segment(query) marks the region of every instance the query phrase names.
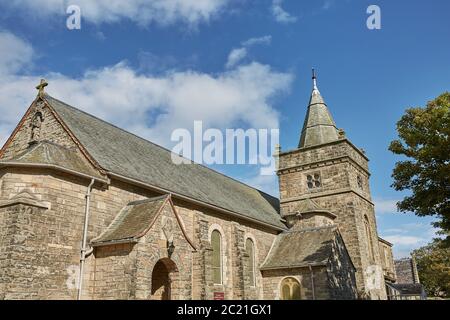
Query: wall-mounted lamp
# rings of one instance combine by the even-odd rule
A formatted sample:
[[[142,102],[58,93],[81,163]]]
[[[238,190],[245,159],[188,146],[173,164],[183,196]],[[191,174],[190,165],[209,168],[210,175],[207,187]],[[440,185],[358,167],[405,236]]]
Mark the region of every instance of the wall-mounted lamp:
[[[167,246],[168,256],[171,257],[175,249],[175,244],[174,246],[173,240],[171,241],[167,241]]]

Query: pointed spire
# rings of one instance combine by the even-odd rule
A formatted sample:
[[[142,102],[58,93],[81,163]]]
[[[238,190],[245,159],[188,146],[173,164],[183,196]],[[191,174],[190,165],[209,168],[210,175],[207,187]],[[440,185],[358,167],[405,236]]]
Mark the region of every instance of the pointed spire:
[[[299,148],[307,147],[311,146],[318,145],[337,140],[339,139],[339,133],[334,121],[322,97],[317,85],[317,77],[315,69],[313,67],[312,72],[313,88],[310,99],[307,112],[302,131],[299,144]]]

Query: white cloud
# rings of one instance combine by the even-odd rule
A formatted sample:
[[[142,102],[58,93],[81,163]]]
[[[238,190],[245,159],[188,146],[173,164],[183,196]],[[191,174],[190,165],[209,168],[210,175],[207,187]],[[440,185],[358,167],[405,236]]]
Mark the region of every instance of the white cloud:
[[[206,22],[221,12],[230,0],[125,0],[73,0],[69,1],[65,0],[13,0],[5,4],[18,10],[26,10],[30,15],[48,17],[58,15],[66,15],[66,9],[68,5],[78,5],[81,9],[82,19],[95,24],[108,23],[114,23],[123,20],[130,20],[142,25],[147,25],[153,22],[163,25],[167,25],[179,21],[192,25],[198,24],[200,22]]]
[[[13,35],[9,33],[4,31],[0,31],[0,46],[1,50],[0,59],[0,74],[8,74],[19,71],[22,68],[30,63],[33,55],[33,48],[29,44]]]
[[[396,200],[377,198],[379,199],[374,199],[375,209],[376,213],[380,214],[391,213],[396,213],[397,211],[396,203],[400,201],[401,200],[395,199]]]
[[[428,223],[418,222],[395,224],[391,224],[392,227],[381,230],[381,237],[393,243],[394,245],[393,250],[396,258],[406,257],[410,255],[410,252],[429,243],[432,239],[436,237],[436,229],[432,227],[432,225]]]
[[[282,23],[293,23],[297,21],[297,17],[296,17],[285,11],[282,7],[283,0],[273,0],[271,10],[272,8],[272,13],[276,21]]]
[[[251,38],[243,42],[242,43],[243,46],[247,47],[255,45],[268,45],[270,44],[272,40],[272,36],[270,35],[264,35],[266,36]]]
[[[397,235],[390,235],[392,236],[387,236],[383,238],[397,246],[416,246],[426,242],[426,240],[420,237],[413,236]]]
[[[235,66],[236,65],[247,56],[248,52],[246,48],[236,48],[231,51],[228,57],[226,65],[227,68],[231,68]]]
[[[240,62],[246,57],[247,57],[249,48],[256,45],[268,45],[271,43],[272,37],[273,36],[267,35],[266,36],[251,38],[241,43],[242,47],[233,49],[228,56],[227,62],[226,64],[226,68],[232,68],[238,64]]]
[[[139,135],[170,148],[170,135],[173,129],[178,128],[192,129],[194,120],[203,120],[204,127],[229,128],[246,126],[256,128],[278,128],[278,114],[271,103],[273,97],[290,88],[292,75],[275,71],[268,66],[255,62],[213,75],[194,71],[176,71],[159,75],[141,75],[124,62],[112,66],[87,71],[80,78],[74,78],[58,73],[51,73],[44,75],[49,83],[47,90],[53,96]],[[4,84],[0,87],[1,139],[3,143],[37,93],[33,87],[38,83],[40,76],[25,76],[12,72],[0,75],[0,81]],[[13,57],[31,46],[9,33],[3,50],[7,57]],[[33,62],[30,57],[18,61],[15,68],[7,70],[13,71]],[[8,46],[9,42],[16,45]]]

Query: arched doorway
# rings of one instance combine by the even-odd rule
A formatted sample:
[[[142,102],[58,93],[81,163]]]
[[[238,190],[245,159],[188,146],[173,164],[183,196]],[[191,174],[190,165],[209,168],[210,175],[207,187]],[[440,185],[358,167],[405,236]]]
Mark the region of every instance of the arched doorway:
[[[292,277],[289,277],[282,280],[280,287],[280,299],[283,300],[301,300],[301,288],[300,284],[298,280]]]
[[[155,265],[152,272],[152,277],[151,300],[170,300],[173,296],[172,288],[173,290],[174,273],[178,271],[176,265],[172,260],[168,258],[164,258],[159,260]]]

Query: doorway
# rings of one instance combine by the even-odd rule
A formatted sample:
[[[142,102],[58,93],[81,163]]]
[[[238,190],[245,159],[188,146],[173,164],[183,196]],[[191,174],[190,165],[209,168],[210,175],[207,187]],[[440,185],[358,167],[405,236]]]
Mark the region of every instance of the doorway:
[[[152,279],[151,300],[171,300],[173,295],[173,279],[174,281],[173,273],[177,272],[176,264],[169,258],[165,258],[159,260],[155,265],[153,269],[152,275]]]

